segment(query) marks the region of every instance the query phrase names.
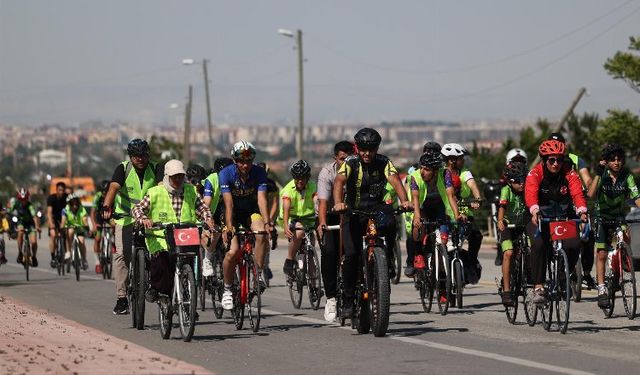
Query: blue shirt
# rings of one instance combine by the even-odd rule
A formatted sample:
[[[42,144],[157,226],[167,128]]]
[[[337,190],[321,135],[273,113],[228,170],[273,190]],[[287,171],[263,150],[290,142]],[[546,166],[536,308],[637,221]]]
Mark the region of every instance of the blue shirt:
[[[267,175],[264,169],[256,165],[252,165],[247,180],[243,182],[240,177],[237,165],[233,164],[226,167],[219,172],[219,181],[221,193],[231,193],[233,198],[234,210],[245,212],[259,212],[257,201],[257,192],[262,191],[267,192]]]

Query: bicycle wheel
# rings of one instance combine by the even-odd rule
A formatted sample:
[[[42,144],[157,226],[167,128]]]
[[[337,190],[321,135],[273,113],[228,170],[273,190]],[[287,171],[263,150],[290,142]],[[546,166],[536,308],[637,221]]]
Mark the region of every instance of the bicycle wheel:
[[[424,311],[428,313],[432,310],[433,296],[433,290],[434,292],[432,277],[432,273],[427,269],[424,270],[418,270],[416,274],[416,281],[418,284],[418,288],[421,301]]]
[[[392,284],[397,285],[399,282],[401,277],[402,271],[402,263],[401,254],[400,241],[399,236],[396,236],[394,250],[393,252],[394,256],[394,262],[396,273],[395,277],[394,278],[390,280]]]
[[[364,292],[361,290],[357,290],[356,293],[357,297],[355,302],[356,310],[354,313],[354,317],[351,320],[352,328],[356,329],[358,333],[362,334],[366,334],[370,331],[371,327],[371,315],[369,301],[364,298]]]
[[[217,319],[221,319],[224,311],[221,304],[222,296],[224,291],[223,268],[222,260],[219,254],[214,254],[214,258],[212,261],[214,272],[211,279],[209,287],[209,293],[211,294],[211,298],[214,314]]]
[[[520,260],[518,254],[514,259],[514,263],[511,268],[510,277],[510,286],[511,290],[508,292],[501,292],[504,293],[511,293],[512,299],[512,306],[506,306],[505,311],[507,318],[510,324],[515,324],[517,316],[518,306],[518,298],[521,285],[519,280],[520,276]]]
[[[610,266],[608,260],[606,264],[605,279],[605,286],[606,286],[609,299],[609,307],[605,308],[601,308],[606,318],[611,318],[614,310],[615,304],[615,298],[614,277],[615,277],[612,271],[609,266]]]
[[[241,294],[240,280],[239,273],[239,268],[243,265],[239,263],[236,267],[236,272],[234,284],[233,296],[234,298],[232,314],[234,319],[234,323],[237,330],[242,329],[244,320],[244,310],[245,306],[242,302],[240,294]]]
[[[558,326],[558,330],[563,334],[565,334],[568,328],[570,311],[571,293],[570,278],[566,275],[570,275],[569,270],[568,258],[564,249],[559,249],[557,257],[557,278],[558,282],[556,292],[557,290],[554,300],[556,316],[556,321]]]
[[[173,306],[176,306],[178,314],[180,330],[183,340],[183,341],[188,342],[192,339],[196,323],[197,297],[196,284],[194,274],[190,264],[183,264],[178,278],[179,286],[174,286],[174,301],[177,300],[177,293],[180,293],[182,301],[178,304],[174,303]]]
[[[301,305],[304,287],[304,282],[302,281],[306,279],[306,274],[304,270],[304,266],[300,269],[297,259],[296,259],[293,271],[293,276],[287,276],[287,282],[290,296],[294,309],[300,309]]]
[[[346,320],[343,316],[342,312],[344,311],[344,287],[342,275],[342,261],[341,261],[338,268],[337,280],[336,297],[337,315],[340,326],[345,326]]]
[[[56,239],[56,247],[55,251],[56,265],[58,275],[64,275],[64,244],[62,238],[60,234],[59,233]]]
[[[159,297],[158,308],[159,322],[161,337],[164,339],[168,339],[170,336],[172,328],[172,321],[173,313],[171,303],[169,298],[165,297]]]
[[[307,246],[306,253],[306,271],[308,294],[310,304],[313,310],[318,310],[321,300],[323,294],[320,273],[320,265],[315,250],[313,246]]]
[[[556,263],[552,261],[548,261],[547,270],[547,274],[548,274],[545,288],[547,291],[549,300],[543,305],[537,307],[540,312],[542,321],[542,325],[545,330],[549,332],[553,318],[553,309],[554,305],[551,298],[551,294],[557,286],[556,276],[557,278],[556,269]]]
[[[373,251],[373,256],[369,261],[368,270],[371,277],[369,280],[369,298],[371,310],[371,328],[375,337],[381,337],[385,336],[388,328],[390,311],[390,283],[385,249],[381,247],[376,247]]]
[[[200,251],[200,256],[198,259],[200,273],[199,271],[197,276],[198,284],[198,293],[201,311],[205,311],[206,307],[206,299],[207,285],[210,281],[206,279],[211,279],[211,277],[204,277],[202,272],[204,259],[205,259],[205,251],[201,246]]]
[[[137,277],[136,277],[135,300],[136,307],[134,316],[135,322],[135,327],[139,330],[144,330],[145,306],[145,294],[147,287],[148,276],[146,266],[145,251],[144,247],[135,249],[136,263],[136,269]]]
[[[79,281],[80,277],[81,259],[78,241],[74,240],[72,244],[72,251],[73,265],[75,273],[76,281]]]
[[[523,295],[524,312],[526,321],[529,326],[534,326],[537,321],[537,315],[538,311],[537,307],[533,302],[533,298],[534,286],[529,282],[530,278],[530,270],[528,262],[530,252],[528,246],[522,249],[520,274],[521,292]]]
[[[627,244],[623,243],[619,251],[620,256],[620,260],[622,263],[622,272],[620,289],[624,308],[628,319],[632,320],[635,318],[637,303],[637,298],[636,281],[633,263],[633,260],[630,255],[630,250]]]
[[[583,273],[582,262],[582,255],[580,254],[578,258],[577,262],[570,280],[570,285],[573,298],[574,302],[581,302],[582,290]]]
[[[136,289],[138,284],[137,263],[136,249],[132,249],[131,259],[129,264],[128,277],[127,292],[128,304],[130,309],[130,313],[132,321],[132,327],[135,328],[137,327],[137,296]]]
[[[435,288],[438,293],[434,293],[438,306],[441,315],[446,315],[449,307],[449,301],[451,294],[451,289],[450,266],[447,250],[445,246],[439,245],[437,248],[437,257],[436,261],[438,262],[437,268],[438,270],[435,279]]]
[[[99,258],[99,262],[101,267],[103,279],[108,279],[108,274],[109,270],[107,268],[107,256],[106,256],[108,249],[109,240],[108,235],[104,232],[100,241]]]
[[[28,235],[25,235],[25,238],[23,238],[23,244],[22,248],[23,248],[22,252],[23,256],[23,266],[25,270],[26,276],[26,280],[28,281],[30,280],[30,276],[29,272],[31,260],[31,248],[29,240]]]
[[[455,261],[453,265],[453,274],[455,282],[455,286],[451,288],[455,290],[456,308],[461,309],[463,305],[463,292],[464,288],[463,273],[463,269],[462,265],[460,261]]]
[[[247,299],[247,306],[249,322],[253,332],[257,332],[259,330],[261,317],[261,294],[260,290],[259,277],[256,265],[252,254],[251,260],[247,265],[248,284],[247,285],[249,289]]]

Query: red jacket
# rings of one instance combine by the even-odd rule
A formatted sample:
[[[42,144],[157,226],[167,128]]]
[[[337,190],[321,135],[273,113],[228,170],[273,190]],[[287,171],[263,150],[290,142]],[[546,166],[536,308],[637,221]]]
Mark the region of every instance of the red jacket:
[[[544,169],[543,162],[539,162],[529,173],[525,182],[525,203],[532,214],[537,210],[553,201],[560,203],[573,203],[578,214],[587,212],[586,200],[583,193],[581,180],[576,172],[572,169],[570,165],[565,165],[557,175],[553,175],[548,171]]]

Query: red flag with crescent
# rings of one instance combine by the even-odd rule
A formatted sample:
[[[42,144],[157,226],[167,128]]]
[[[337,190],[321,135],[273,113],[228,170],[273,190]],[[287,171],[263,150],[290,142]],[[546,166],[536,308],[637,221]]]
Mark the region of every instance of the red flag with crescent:
[[[198,228],[194,227],[195,228],[176,228],[173,233],[176,246],[196,246],[200,244],[200,237]]]
[[[577,237],[577,229],[575,221],[557,221],[555,222],[551,222],[549,226],[550,229],[551,239],[555,241],[558,240],[571,239]]]

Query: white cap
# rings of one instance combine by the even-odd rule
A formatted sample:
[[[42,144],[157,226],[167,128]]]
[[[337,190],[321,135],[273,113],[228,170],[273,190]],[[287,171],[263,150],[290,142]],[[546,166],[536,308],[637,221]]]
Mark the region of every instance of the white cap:
[[[183,163],[177,159],[173,159],[168,161],[165,165],[164,170],[165,175],[169,176],[173,176],[179,174],[186,174]]]

